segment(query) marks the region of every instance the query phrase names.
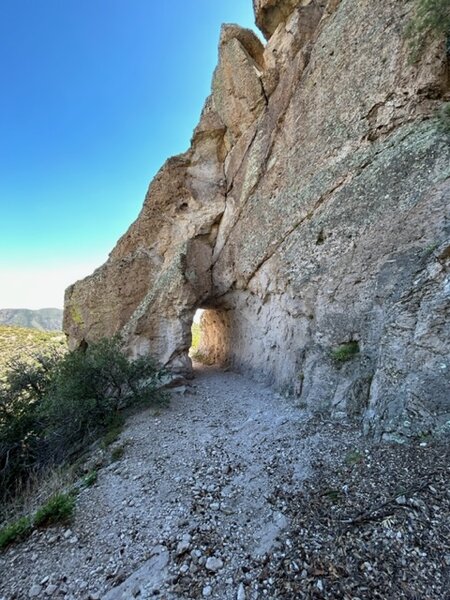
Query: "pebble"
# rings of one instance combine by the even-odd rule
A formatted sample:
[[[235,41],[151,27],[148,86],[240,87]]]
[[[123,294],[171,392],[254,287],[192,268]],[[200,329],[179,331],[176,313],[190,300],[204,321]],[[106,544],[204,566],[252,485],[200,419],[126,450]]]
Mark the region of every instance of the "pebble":
[[[34,584],[30,589],[28,594],[31,598],[39,596],[41,592],[42,588],[40,585],[36,584]]]
[[[230,465],[228,454],[231,440],[198,437],[192,432],[192,454],[185,455],[185,448],[179,461],[173,461],[178,445],[166,443],[166,456],[160,457],[161,443],[154,451],[146,441],[139,449],[139,455],[145,454],[145,461],[138,470],[134,460],[127,485],[117,481],[111,470],[103,472],[105,489],[117,490],[117,502],[99,515],[92,517],[96,494],[88,489],[82,504],[92,518],[92,530],[95,535],[101,528],[100,545],[96,549],[87,523],[80,538],[79,547],[75,546],[76,534],[69,528],[36,534],[17,548],[19,567],[26,571],[26,559],[33,561],[33,570],[40,575],[31,598],[57,598],[94,600],[103,596],[90,591],[104,585],[106,589],[123,581],[117,575],[118,564],[124,567],[124,577],[132,574],[142,561],[153,559],[152,547],[157,543],[170,553],[168,579],[145,587],[145,592],[166,599],[176,577],[179,597],[230,598],[241,600],[272,598],[278,581],[269,570],[259,582],[259,556],[275,561],[282,560],[290,564],[301,589],[322,597],[327,591],[327,578],[318,579],[312,566],[302,562],[289,550],[297,545],[297,539],[288,530],[278,536],[270,549],[255,549],[255,557],[247,555],[250,541],[266,522],[278,524],[273,506],[265,503],[261,490],[266,476],[265,465],[271,466],[273,482],[283,491],[289,492],[291,483],[283,477],[284,454],[301,465],[303,451],[296,453],[287,446],[277,446],[266,437],[261,451],[249,465],[244,457]],[[262,441],[248,427],[239,438],[241,456],[247,457],[247,434],[250,443]],[[144,596],[145,581],[134,582],[128,590],[128,598]],[[52,573],[60,556],[64,561],[65,577],[57,578]],[[365,561],[364,566],[365,576],[375,573],[379,565]],[[28,590],[34,581],[32,572],[28,572],[22,588]],[[397,501],[409,506],[413,500],[400,491]],[[199,431],[204,425],[193,407],[187,411],[198,422]],[[354,488],[341,481],[338,488],[348,495]],[[167,441],[169,434],[164,428],[166,415],[159,425]],[[129,506],[135,505],[142,511],[123,509],[122,501]],[[50,540],[58,542],[57,547],[46,552]],[[276,511],[287,505],[280,495]],[[12,552],[9,565],[19,571]],[[149,430],[153,435],[153,426],[145,425],[145,441]],[[30,552],[25,556],[21,550],[28,542]],[[448,550],[441,559],[450,566]],[[167,493],[167,497],[159,497],[159,486]],[[438,496],[439,488],[435,489],[430,487],[430,492]],[[290,436],[290,425],[282,435]],[[262,418],[261,423],[269,429],[270,425]],[[130,485],[130,480],[139,481],[143,483]],[[309,530],[305,528],[300,531],[303,537]],[[259,482],[259,469],[263,476]],[[141,444],[137,435],[136,444]]]
[[[51,584],[49,584],[45,590],[45,594],[48,596],[50,596],[54,594],[54,593],[57,589],[57,585]]]
[[[212,572],[216,572],[220,570],[223,566],[223,562],[221,559],[214,557],[209,557],[207,560],[205,565],[206,569]]]
[[[183,554],[189,550],[192,538],[189,534],[184,534],[180,542],[178,543],[176,551],[177,556],[179,556]]]
[[[243,584],[242,582],[239,586],[237,593],[237,600],[245,600],[246,598],[245,589]]]

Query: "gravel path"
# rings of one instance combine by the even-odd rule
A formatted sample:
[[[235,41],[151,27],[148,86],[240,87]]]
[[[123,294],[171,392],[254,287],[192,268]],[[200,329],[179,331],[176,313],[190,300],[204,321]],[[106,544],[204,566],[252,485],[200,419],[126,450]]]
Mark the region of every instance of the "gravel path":
[[[98,598],[147,598],[159,595],[165,598],[203,597],[220,598],[245,598],[246,577],[236,578],[236,573],[246,562],[268,552],[279,531],[287,525],[287,519],[267,501],[275,485],[299,486],[309,472],[311,455],[316,447],[324,442],[319,434],[307,440],[302,439],[300,424],[305,421],[305,413],[267,388],[236,374],[200,367],[192,386],[174,395],[169,407],[156,416],[153,409],[130,417],[120,441],[125,447],[124,458],[100,470],[97,485],[81,492],[78,498],[76,517],[69,529],[59,528],[36,532],[29,540],[8,550],[0,559],[0,595],[7,599],[35,597]]]
[[[0,558],[0,599],[53,598],[97,600],[214,598],[224,600],[255,600],[263,598],[346,598],[345,589],[353,588],[349,598],[374,598],[363,576],[361,582],[359,564],[376,564],[373,558],[363,556],[367,546],[359,530],[347,543],[358,560],[354,574],[348,561],[342,566],[341,535],[325,524],[337,513],[339,496],[350,498],[344,509],[346,520],[354,516],[348,510],[364,510],[365,503],[374,501],[374,490],[381,490],[388,478],[383,466],[385,459],[396,466],[399,455],[406,456],[400,447],[390,447],[387,458],[350,427],[313,417],[267,388],[234,373],[200,367],[193,385],[174,394],[170,407],[159,412],[150,410],[131,416],[118,444],[125,445],[124,457],[100,469],[97,483],[78,495],[76,516],[69,529],[60,527],[35,532],[29,540],[8,549]],[[396,598],[441,598],[449,577],[434,559],[429,568],[430,583],[440,577],[439,586],[430,594],[416,596],[394,593]],[[439,481],[433,481],[433,506],[440,506],[434,526],[442,531],[442,523],[448,523],[448,500],[439,502]],[[421,456],[425,452],[428,463],[437,461],[423,445],[408,452],[414,470],[405,469],[420,481]],[[374,534],[382,548],[385,544],[387,512],[382,508],[383,527]],[[437,449],[444,480],[448,482],[448,464]],[[421,546],[418,556],[423,565],[428,548]],[[441,547],[430,553],[448,561]],[[393,547],[394,561],[401,556],[397,547]],[[427,589],[427,576],[420,583],[420,589]],[[372,475],[372,463],[381,467]],[[402,469],[394,473],[397,485]],[[344,581],[343,591],[335,581]],[[374,542],[375,554],[381,547]],[[415,569],[413,556],[410,566]]]

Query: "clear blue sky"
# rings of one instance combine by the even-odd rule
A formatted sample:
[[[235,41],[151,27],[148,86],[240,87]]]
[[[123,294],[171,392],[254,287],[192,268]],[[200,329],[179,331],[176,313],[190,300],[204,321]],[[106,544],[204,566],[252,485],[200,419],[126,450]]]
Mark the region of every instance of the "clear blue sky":
[[[187,149],[191,135],[210,87],[212,73],[217,61],[217,47],[221,22],[234,22],[253,28],[252,0],[0,0],[0,66],[1,72],[0,121],[0,307],[23,307],[62,306],[63,289],[72,279],[86,274],[105,260],[117,239],[137,216],[149,182],[166,158]]]

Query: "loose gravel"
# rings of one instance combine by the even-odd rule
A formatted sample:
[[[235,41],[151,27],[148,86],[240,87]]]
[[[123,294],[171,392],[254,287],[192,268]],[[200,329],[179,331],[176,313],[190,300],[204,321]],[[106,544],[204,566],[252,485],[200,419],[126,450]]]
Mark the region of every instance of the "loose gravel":
[[[0,557],[0,600],[35,598],[63,598],[70,600],[190,599],[253,600],[264,598],[365,598],[448,599],[450,558],[449,537],[448,449],[442,442],[420,441],[407,448],[399,446],[377,446],[364,439],[356,428],[313,416],[266,387],[235,374],[201,366],[192,385],[175,391],[169,408],[157,413],[152,409],[132,416],[116,445],[124,448],[123,457],[101,468],[96,483],[78,494],[76,515],[70,526],[38,530],[27,540],[6,550]]]

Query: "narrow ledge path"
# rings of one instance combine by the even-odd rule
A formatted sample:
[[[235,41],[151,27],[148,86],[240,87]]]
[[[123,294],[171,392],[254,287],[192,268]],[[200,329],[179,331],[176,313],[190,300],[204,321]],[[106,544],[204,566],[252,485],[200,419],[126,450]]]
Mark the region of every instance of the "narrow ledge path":
[[[153,408],[131,416],[119,440],[125,447],[124,458],[100,469],[97,484],[79,493],[75,519],[69,528],[56,528],[35,532],[31,538],[0,555],[0,600],[17,600],[33,597],[96,600],[143,599],[156,597],[167,599],[209,598],[248,600],[260,597],[251,566],[253,560],[261,561],[276,546],[278,537],[289,525],[288,518],[270,499],[276,490],[287,492],[301,489],[303,481],[313,474],[312,464],[324,452],[329,455],[337,441],[333,428],[308,427],[309,416],[290,399],[286,399],[264,386],[235,373],[200,366],[192,385],[174,394],[169,408],[156,413]],[[350,438],[360,435],[347,429],[343,435]]]

